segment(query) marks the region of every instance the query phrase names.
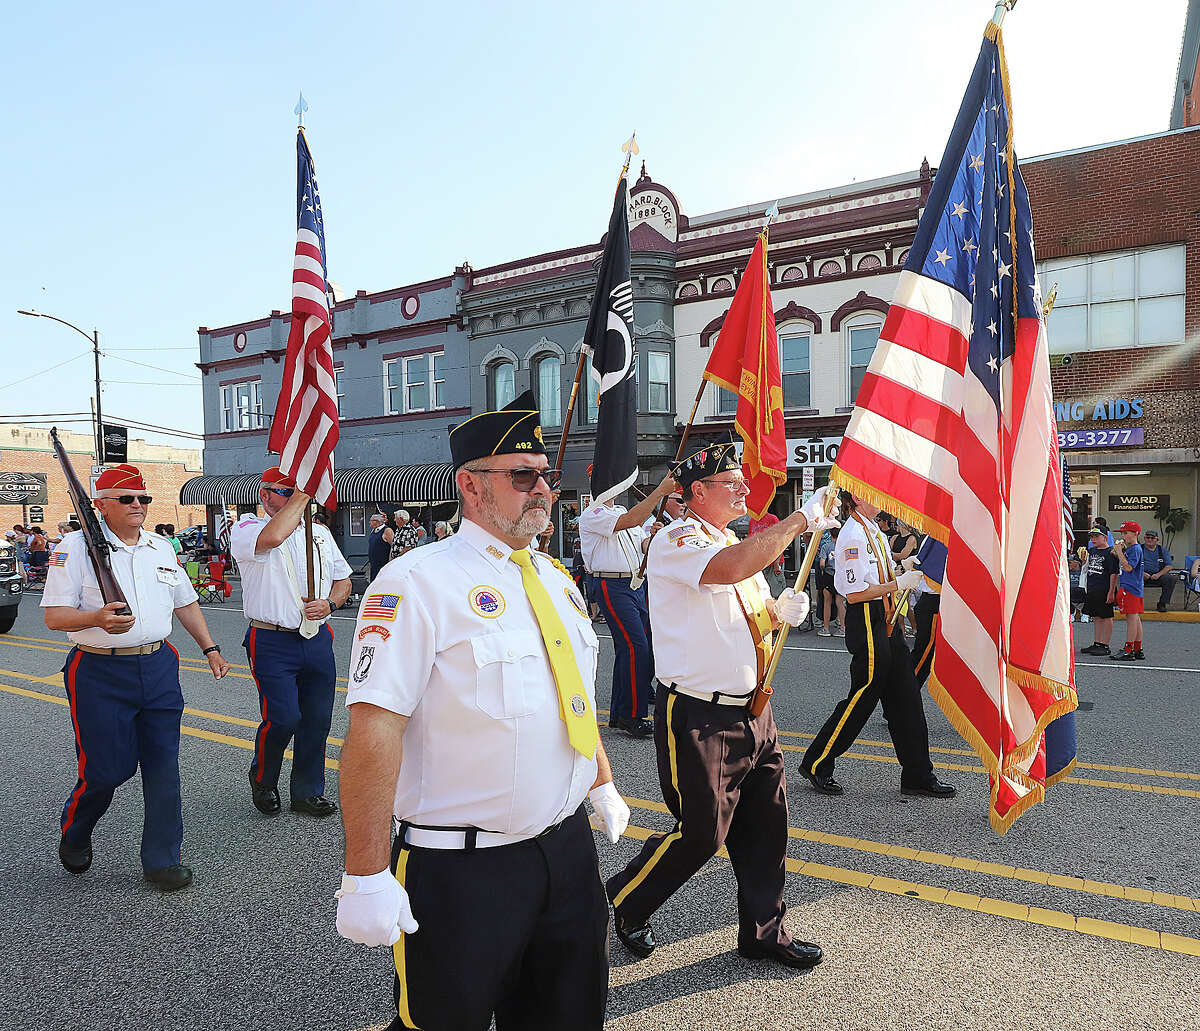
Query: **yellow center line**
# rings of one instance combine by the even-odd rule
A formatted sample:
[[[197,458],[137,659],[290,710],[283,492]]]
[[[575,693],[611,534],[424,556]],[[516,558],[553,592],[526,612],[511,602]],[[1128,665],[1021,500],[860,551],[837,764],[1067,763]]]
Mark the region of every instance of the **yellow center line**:
[[[1085,893],[1117,898],[1191,912],[1200,912],[1200,899],[1141,888],[1054,874],[1044,871],[1016,867],[965,857],[920,850],[909,847],[794,827],[789,827],[789,837],[849,850],[889,856],[946,868],[961,869],[1009,880],[1046,885]],[[666,806],[652,800],[622,796],[631,807],[670,815]]]
[[[787,870],[801,875],[959,908],[997,915],[1049,927],[1071,930],[1090,936],[1132,943],[1193,956],[1200,956],[1200,940],[1125,924],[1101,920],[964,893],[845,868],[798,860],[788,856],[785,860]],[[254,741],[181,725],[182,734],[253,751]],[[66,706],[66,699],[1,683],[0,690],[16,695]],[[625,830],[625,837],[645,841],[654,831],[631,825]],[[1171,903],[1157,899],[1163,893],[1153,893],[1149,903],[1187,908],[1180,903],[1194,901],[1170,895]],[[666,807],[646,800],[629,799],[642,808],[665,812]],[[1087,882],[1081,888],[1069,883],[1059,884],[1048,874],[1046,884],[1088,891]],[[339,769],[338,760],[325,756],[325,767]],[[982,867],[990,865],[976,862],[975,871],[1005,876]],[[728,860],[728,854],[723,847],[717,854]],[[291,759],[293,751],[288,748],[283,755]],[[807,832],[791,827],[803,838]],[[1065,883],[1076,879],[1062,877]]]
[[[1074,931],[1089,936],[1130,943],[1193,956],[1200,956],[1200,940],[1136,926],[1075,915],[1059,911],[1030,906],[854,870],[798,860],[789,856],[784,858],[787,871],[808,877],[920,900],[961,909],[995,915],[1052,928]],[[630,824],[622,835],[642,842],[656,832]],[[729,859],[723,847],[716,855]]]

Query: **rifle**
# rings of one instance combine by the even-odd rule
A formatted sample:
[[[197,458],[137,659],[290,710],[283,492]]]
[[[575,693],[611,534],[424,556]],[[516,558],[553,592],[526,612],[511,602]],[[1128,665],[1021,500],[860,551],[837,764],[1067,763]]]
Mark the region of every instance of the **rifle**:
[[[79,518],[84,539],[105,605],[119,601],[124,607],[118,615],[131,615],[131,610],[112,570],[110,555],[112,546],[105,537],[89,497],[73,468],[57,436],[56,427],[50,430],[50,439],[67,482],[67,489],[73,506]]]

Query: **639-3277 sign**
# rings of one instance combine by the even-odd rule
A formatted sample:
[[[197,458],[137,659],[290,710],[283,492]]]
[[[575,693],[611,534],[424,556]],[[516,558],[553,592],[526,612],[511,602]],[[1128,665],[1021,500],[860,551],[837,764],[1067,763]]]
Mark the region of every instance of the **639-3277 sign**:
[[[1144,428],[1139,427],[1105,429],[1060,431],[1058,437],[1060,449],[1077,449],[1082,448],[1136,446],[1144,444]]]

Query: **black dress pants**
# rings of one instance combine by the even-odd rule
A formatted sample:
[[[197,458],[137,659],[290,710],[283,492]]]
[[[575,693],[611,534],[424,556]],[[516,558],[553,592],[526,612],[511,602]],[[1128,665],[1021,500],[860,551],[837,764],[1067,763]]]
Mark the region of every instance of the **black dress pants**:
[[[802,769],[817,776],[832,776],[836,758],[847,750],[861,731],[877,703],[881,702],[892,740],[902,768],[902,786],[919,786],[934,773],[929,753],[928,734],[920,690],[914,675],[912,658],[899,623],[889,637],[886,614],[882,600],[847,605],[846,628],[846,646],[851,655],[851,687],[849,695],[839,702],[803,756]]]
[[[609,917],[592,831],[582,807],[550,833],[515,844],[470,850],[437,850],[394,843],[392,870],[409,894],[418,931],[403,936],[393,948],[396,971],[394,990],[397,1014],[389,1029],[419,1028],[423,1031],[487,1031],[494,1015],[498,1031],[602,1030],[608,990]]]
[[[914,615],[916,631],[912,654],[914,674],[918,687],[923,688],[929,676],[935,651],[935,642],[940,614],[940,594],[932,592],[922,593],[915,606]]]
[[[728,850],[738,887],[739,945],[787,943],[791,938],[782,925],[786,906],[783,901],[788,822],[784,766],[770,704],[756,719],[744,708],[714,704],[660,688],[656,694],[655,735],[660,782],[664,801],[677,823],[671,832],[652,835],[629,866],[610,880],[607,887],[615,909],[623,918],[640,925],[723,846]]]

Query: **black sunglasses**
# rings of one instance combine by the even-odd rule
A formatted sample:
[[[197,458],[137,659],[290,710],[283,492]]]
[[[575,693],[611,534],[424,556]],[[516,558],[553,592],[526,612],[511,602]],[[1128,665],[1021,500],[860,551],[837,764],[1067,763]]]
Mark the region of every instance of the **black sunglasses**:
[[[289,498],[293,496],[294,492],[294,488],[284,488],[266,487],[267,490],[283,498]]]
[[[562,476],[561,470],[549,469],[544,470],[526,467],[509,470],[496,470],[480,468],[468,469],[469,472],[509,476],[515,490],[522,492],[530,492],[535,489],[538,479],[544,479],[550,492],[558,489]]]
[[[106,498],[105,500],[113,500],[123,505],[131,505],[135,499],[145,507],[152,503],[153,499],[151,495],[142,494],[138,495],[129,494]]]

